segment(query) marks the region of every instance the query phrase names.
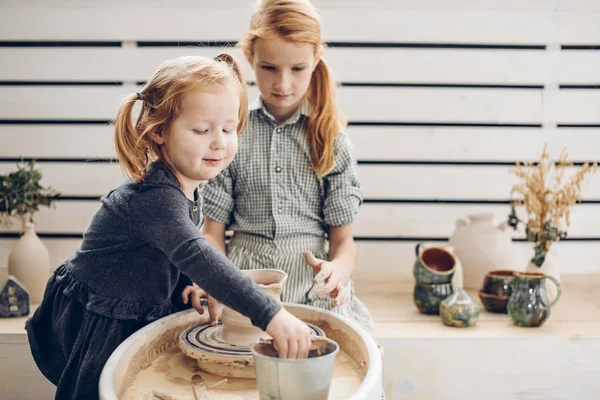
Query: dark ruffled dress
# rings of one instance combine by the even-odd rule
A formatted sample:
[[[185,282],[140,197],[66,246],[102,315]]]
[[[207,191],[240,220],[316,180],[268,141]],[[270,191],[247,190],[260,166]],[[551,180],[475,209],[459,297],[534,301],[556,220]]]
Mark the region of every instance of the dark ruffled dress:
[[[109,357],[119,345],[133,333],[153,321],[185,308],[181,299],[182,289],[193,281],[222,303],[249,317],[254,325],[264,329],[281,307],[254,283],[250,278],[243,275],[225,256],[209,245],[200,232],[202,221],[202,204],[197,190],[194,201],[187,199],[179,186],[177,179],[166,166],[157,162],[151,166],[144,183],[125,183],[102,198],[102,206],[93,219],[84,237],[81,248],[74,255],[58,268],[48,282],[42,302],[25,325],[33,357],[39,369],[57,387],[55,399],[98,399],[100,374]]]

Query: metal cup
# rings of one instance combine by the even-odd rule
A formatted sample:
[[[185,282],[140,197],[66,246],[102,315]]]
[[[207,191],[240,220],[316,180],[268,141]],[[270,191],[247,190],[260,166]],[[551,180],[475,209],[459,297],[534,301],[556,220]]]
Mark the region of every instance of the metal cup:
[[[302,359],[285,359],[279,358],[272,340],[260,340],[252,344],[250,348],[255,360],[256,378],[260,400],[327,400],[331,383],[335,358],[339,350],[339,345],[331,339],[320,337],[313,337],[311,347],[308,358]]]

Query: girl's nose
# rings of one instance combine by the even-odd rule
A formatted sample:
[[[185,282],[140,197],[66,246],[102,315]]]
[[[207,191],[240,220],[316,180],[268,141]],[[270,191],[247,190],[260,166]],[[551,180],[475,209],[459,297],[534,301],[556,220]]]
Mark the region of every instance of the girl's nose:
[[[286,91],[289,87],[291,80],[291,76],[287,72],[283,72],[279,75],[278,84],[278,89],[284,91]]]
[[[215,135],[215,136],[211,142],[211,150],[220,150],[225,148],[225,144],[224,135],[221,131]]]

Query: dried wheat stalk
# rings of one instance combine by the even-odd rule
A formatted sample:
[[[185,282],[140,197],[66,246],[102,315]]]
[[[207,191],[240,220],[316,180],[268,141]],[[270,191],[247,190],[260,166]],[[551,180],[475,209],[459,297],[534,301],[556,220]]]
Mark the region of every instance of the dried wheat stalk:
[[[551,160],[547,151],[547,144],[545,144],[540,161],[536,163],[528,162],[521,163],[517,162],[515,173],[522,181],[513,186],[512,192],[521,195],[523,199],[514,202],[525,207],[527,215],[527,234],[529,240],[536,242],[536,264],[541,265],[546,254],[549,250],[552,241],[557,241],[566,235],[566,230],[570,225],[570,209],[576,202],[581,200],[581,191],[584,178],[589,174],[595,173],[597,169],[597,163],[592,164],[586,163],[572,176],[565,178],[566,168],[574,165],[566,160],[568,155],[565,147],[562,151],[559,159],[556,164]]]

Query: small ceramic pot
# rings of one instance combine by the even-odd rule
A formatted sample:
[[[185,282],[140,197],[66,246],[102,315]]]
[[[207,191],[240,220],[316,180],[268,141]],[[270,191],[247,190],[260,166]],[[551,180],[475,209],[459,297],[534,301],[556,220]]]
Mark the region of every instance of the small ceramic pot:
[[[461,288],[460,287],[457,291],[447,298],[442,301],[439,308],[443,323],[446,325],[454,327],[471,327],[475,326],[480,314],[480,307],[477,301]]]
[[[507,307],[510,297],[506,296],[499,296],[486,293],[479,291],[479,297],[486,311],[496,313],[502,313],[507,314]]]
[[[432,247],[425,249],[422,248],[422,243],[418,243],[415,248],[416,258],[413,268],[413,272],[415,279],[418,284],[443,284],[451,282],[457,262],[453,255],[446,249],[439,247]]]
[[[517,271],[509,270],[492,270],[485,274],[483,283],[482,292],[493,295],[503,297],[511,297],[513,290],[514,278]]]
[[[453,293],[453,289],[452,284],[448,283],[426,285],[424,284],[416,283],[413,292],[413,298],[418,310],[424,314],[429,314],[438,315],[441,302]]]

